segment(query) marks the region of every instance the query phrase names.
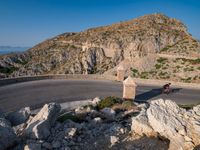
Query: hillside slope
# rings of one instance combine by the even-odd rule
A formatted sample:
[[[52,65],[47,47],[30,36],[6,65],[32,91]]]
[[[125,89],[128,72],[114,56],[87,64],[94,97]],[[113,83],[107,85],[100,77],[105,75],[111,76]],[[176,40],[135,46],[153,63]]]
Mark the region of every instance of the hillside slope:
[[[177,20],[168,17],[162,14],[151,14],[134,19],[129,21],[117,23],[112,25],[94,28],[78,33],[65,33],[43,42],[35,46],[22,54],[16,54],[0,57],[0,67],[1,77],[12,76],[38,75],[45,74],[90,74],[97,73],[101,74],[112,69],[124,60],[128,60],[132,66],[134,68],[141,72],[152,69],[156,62],[156,58],[150,57],[150,59],[146,59],[146,57],[159,54],[176,55],[180,56],[195,57],[195,58],[200,56],[200,43],[192,37],[187,31],[187,29],[184,24]]]

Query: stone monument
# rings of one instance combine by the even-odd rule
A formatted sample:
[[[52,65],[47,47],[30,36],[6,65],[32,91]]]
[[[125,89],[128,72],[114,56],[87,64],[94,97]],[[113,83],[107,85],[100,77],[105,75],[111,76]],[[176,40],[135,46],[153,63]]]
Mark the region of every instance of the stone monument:
[[[121,83],[124,79],[125,73],[125,69],[121,64],[117,69],[117,81],[121,81]]]
[[[133,78],[129,76],[126,80],[123,81],[123,99],[134,100],[135,98],[136,92],[136,88],[137,86]]]

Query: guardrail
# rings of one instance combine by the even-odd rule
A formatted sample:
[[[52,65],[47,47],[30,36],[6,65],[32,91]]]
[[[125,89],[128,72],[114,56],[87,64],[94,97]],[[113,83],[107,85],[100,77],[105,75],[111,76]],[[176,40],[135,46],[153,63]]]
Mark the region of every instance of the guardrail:
[[[0,86],[4,86],[5,85],[18,83],[23,82],[34,81],[38,80],[55,79],[83,79],[87,80],[85,79],[103,80],[113,80],[114,82],[115,78],[114,76],[95,75],[93,74],[88,75],[78,74],[60,74],[58,75],[48,75],[32,76],[24,76],[12,78],[8,78],[0,79]]]

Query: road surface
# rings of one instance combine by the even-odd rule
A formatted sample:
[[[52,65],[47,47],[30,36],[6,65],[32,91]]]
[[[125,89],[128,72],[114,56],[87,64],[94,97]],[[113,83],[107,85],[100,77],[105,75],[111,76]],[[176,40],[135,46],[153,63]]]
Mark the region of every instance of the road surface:
[[[63,102],[79,100],[84,100],[96,97],[97,96],[101,97],[112,96],[122,97],[122,92],[123,88],[122,83],[118,82],[111,81],[89,80],[64,80],[58,79],[60,80],[43,80],[26,82],[15,84],[8,85],[0,87],[0,109],[6,112],[16,110],[22,107],[29,106],[34,109],[42,106],[43,104],[51,102]],[[200,103],[200,90],[188,89],[183,89],[179,88],[175,89],[173,93],[169,94],[170,95],[161,94],[160,89],[161,87],[156,86],[142,85],[138,85],[136,93],[137,93],[136,101],[144,101],[161,98],[173,100],[180,104],[192,104]]]

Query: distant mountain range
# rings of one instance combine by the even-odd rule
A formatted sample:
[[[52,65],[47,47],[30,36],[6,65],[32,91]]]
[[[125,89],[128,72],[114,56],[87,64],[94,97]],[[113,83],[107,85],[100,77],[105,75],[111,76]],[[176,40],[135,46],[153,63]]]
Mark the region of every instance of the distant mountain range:
[[[24,47],[16,46],[18,47],[6,46],[0,46],[0,54],[5,54],[17,52],[21,52],[26,50],[30,48],[31,47]]]

